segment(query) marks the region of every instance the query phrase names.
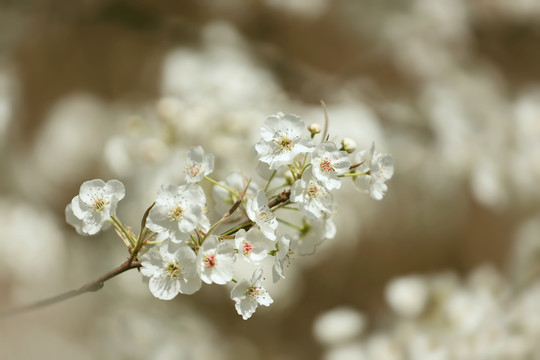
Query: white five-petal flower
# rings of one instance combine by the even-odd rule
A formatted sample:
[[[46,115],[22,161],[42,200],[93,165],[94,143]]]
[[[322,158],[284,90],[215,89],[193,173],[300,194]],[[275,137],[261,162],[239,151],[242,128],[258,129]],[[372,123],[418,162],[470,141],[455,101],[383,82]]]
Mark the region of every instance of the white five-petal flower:
[[[297,155],[303,153],[308,153],[313,151],[312,141],[306,129],[304,121],[298,115],[278,113],[278,114],[267,117],[261,128],[261,133],[262,139],[254,146],[258,154],[259,161],[269,164],[270,169],[274,170],[279,168],[281,165],[290,164]]]
[[[205,195],[201,187],[195,184],[190,184],[182,186],[171,185],[163,185],[158,192],[158,196],[153,207],[148,215],[146,226],[151,230],[157,233],[165,233],[175,242],[179,242],[188,239],[189,233],[194,230],[201,220],[204,214],[205,200]]]
[[[237,201],[238,197],[246,187],[248,179],[239,172],[234,172],[230,174],[222,181],[219,183],[232,190],[238,195],[234,194],[225,188],[217,185],[213,187],[213,196],[216,204],[216,208],[219,213],[224,213],[231,208],[232,205]],[[257,190],[258,186],[255,182],[251,181],[245,194],[244,199],[251,198]]]
[[[189,148],[187,155],[186,176],[186,181],[189,183],[196,183],[202,180],[206,176],[210,174],[214,169],[214,160],[215,158],[213,154],[205,154],[204,149],[200,146],[198,146]]]
[[[354,177],[354,183],[359,190],[369,193],[372,198],[381,201],[388,187],[385,182],[393,176],[394,169],[392,156],[388,154],[384,154],[375,152],[374,142],[370,149],[358,152],[354,158],[356,163],[363,163],[355,170],[358,172],[367,174]]]
[[[336,227],[333,221],[328,217],[326,217],[317,221],[306,221],[303,225],[303,231],[299,232],[297,236],[294,237],[290,247],[301,255],[310,255],[314,253],[317,246],[325,240],[332,239],[335,237],[336,231]]]
[[[274,245],[274,242],[265,237],[259,229],[251,228],[247,233],[244,229],[240,229],[235,236],[235,247],[238,252],[238,257],[249,263],[257,265],[268,255],[268,251],[272,249]]]
[[[271,210],[268,205],[268,200],[265,195],[264,191],[258,190],[255,195],[253,199],[248,199],[246,210],[248,216],[250,220],[254,221],[260,228],[264,235],[271,240],[276,240],[275,230],[277,229],[278,225],[277,219]]]
[[[341,184],[341,179],[337,176],[346,173],[350,166],[349,154],[345,151],[338,150],[336,144],[332,142],[323,142],[314,149],[312,156],[312,171],[316,178],[324,184],[324,186],[330,190],[340,188]]]
[[[233,266],[235,261],[235,251],[232,243],[228,241],[219,241],[217,237],[211,234],[203,243],[198,252],[197,257],[197,268],[202,281],[209,284],[214,283],[223,285],[232,280],[234,270]]]
[[[166,241],[161,244],[153,247],[141,257],[141,273],[145,276],[150,278],[149,283],[149,288],[151,292],[156,298],[164,300],[169,300],[175,297],[178,293],[187,294],[192,294],[198,291],[202,284],[196,268],[196,255],[192,249],[184,243],[174,243]]]
[[[258,306],[259,305],[268,306],[272,304],[273,300],[265,289],[261,285],[263,279],[262,274],[262,269],[257,269],[253,275],[251,281],[243,280],[238,283],[231,291],[231,297],[235,302],[235,307],[239,315],[242,315],[243,319],[246,320],[252,316]]]
[[[326,189],[323,183],[316,178],[311,171],[305,171],[300,179],[295,182],[291,188],[290,202],[291,201],[299,204],[301,213],[305,216],[311,219],[320,219],[325,214],[332,213],[334,206],[332,194]]]
[[[100,231],[111,217],[114,213],[116,209],[118,201],[122,199],[125,195],[125,189],[123,184],[117,180],[109,180],[106,184],[103,180],[95,179],[96,180],[86,181],[81,185],[79,195],[75,196],[66,208],[66,221],[85,234],[93,235]]]

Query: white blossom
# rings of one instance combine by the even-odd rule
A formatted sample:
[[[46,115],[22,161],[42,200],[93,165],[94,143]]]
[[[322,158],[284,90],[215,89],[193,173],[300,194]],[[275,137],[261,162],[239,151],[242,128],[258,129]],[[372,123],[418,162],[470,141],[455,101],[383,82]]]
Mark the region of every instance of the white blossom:
[[[231,242],[225,241],[219,241],[217,237],[211,234],[203,243],[198,252],[197,257],[197,263],[198,271],[202,281],[209,284],[214,283],[222,285],[233,279],[233,267],[235,260],[235,255],[234,248]]]
[[[198,146],[189,148],[187,155],[186,176],[186,181],[189,183],[196,183],[202,180],[206,176],[213,172],[214,168],[214,160],[215,158],[213,154],[205,154],[204,149],[200,146]]]
[[[275,230],[277,229],[278,225],[277,219],[271,210],[268,205],[268,200],[262,190],[258,190],[255,195],[253,199],[248,199],[246,210],[248,216],[250,220],[254,221],[260,228],[264,235],[271,240],[276,240]]]
[[[217,211],[221,213],[227,212],[237,200],[239,195],[243,192],[247,184],[248,179],[239,172],[235,172],[230,174],[222,181],[219,183],[236,192],[237,196],[230,191],[218,185],[213,186],[213,195]],[[251,181],[245,194],[244,199],[252,198],[259,186],[253,181]]]
[[[200,186],[193,184],[178,186],[170,184],[171,185],[163,185],[160,189],[154,206],[150,211],[146,225],[149,229],[157,233],[165,233],[175,242],[179,242],[188,239],[189,233],[195,229],[201,220],[204,214],[205,200],[205,194]]]
[[[301,255],[310,255],[314,253],[317,246],[325,240],[333,239],[336,234],[336,226],[330,217],[324,217],[326,218],[314,221],[305,221],[303,225],[303,230],[298,233],[293,239],[291,244],[291,248],[298,252]]]
[[[366,175],[359,175],[354,178],[354,183],[359,190],[369,193],[372,198],[381,201],[387,189],[386,181],[390,179],[393,175],[394,169],[392,156],[388,154],[384,154],[375,152],[373,143],[370,149],[357,153],[355,157],[355,163],[363,163],[355,169],[357,172],[366,173]]]
[[[259,161],[269,164],[270,169],[274,170],[283,165],[292,163],[295,157],[299,154],[313,151],[312,143],[309,134],[306,129],[304,121],[298,115],[278,113],[278,114],[267,117],[261,128],[262,139],[255,146],[258,155]]]
[[[273,267],[273,281],[274,283],[278,281],[282,278],[285,278],[283,271],[283,265],[285,261],[289,259],[290,251],[290,245],[291,241],[289,235],[285,234],[285,235],[281,236],[276,245],[276,250],[275,259]]]
[[[304,172],[301,178],[295,182],[291,188],[290,201],[299,204],[300,212],[305,216],[312,219],[320,219],[323,215],[331,213],[334,207],[333,196],[325,187],[323,183],[316,178],[311,171],[304,171]]]
[[[81,233],[92,235],[100,231],[115,212],[118,201],[124,197],[125,193],[124,185],[119,180],[109,180],[106,184],[103,180],[95,179],[96,180],[86,181],[81,185],[79,195],[75,196],[66,208],[66,220],[77,229],[79,225]]]
[[[347,152],[338,150],[336,144],[332,142],[323,142],[314,149],[312,156],[312,171],[316,178],[324,184],[324,186],[330,190],[340,188],[341,184],[341,179],[337,176],[343,174],[348,171],[350,164],[349,156]]]
[[[252,316],[258,306],[259,305],[268,306],[272,304],[273,300],[265,289],[261,285],[263,279],[262,274],[262,269],[259,269],[254,272],[251,281],[243,280],[238,283],[231,291],[231,299],[235,301],[235,307],[239,315],[242,315],[243,319],[246,320]]]
[[[238,252],[238,257],[249,263],[257,265],[268,255],[268,251],[272,249],[274,243],[262,234],[260,230],[252,227],[247,233],[244,229],[240,229],[235,236],[235,247]]]
[[[164,241],[161,245],[155,246],[141,257],[141,274],[150,278],[149,283],[149,288],[152,294],[157,298],[164,300],[169,300],[175,297],[178,293],[187,294],[192,294],[198,291],[201,286],[201,280],[197,272],[196,263],[196,255],[192,249],[184,243],[175,243],[168,241]]]

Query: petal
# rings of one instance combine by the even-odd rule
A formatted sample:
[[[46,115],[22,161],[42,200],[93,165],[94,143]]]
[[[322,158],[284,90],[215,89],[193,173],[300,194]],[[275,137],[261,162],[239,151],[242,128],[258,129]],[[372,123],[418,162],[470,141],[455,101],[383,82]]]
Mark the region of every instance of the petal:
[[[195,164],[200,164],[203,162],[204,156],[204,149],[200,146],[196,146],[194,147],[190,147],[187,153],[187,159],[188,163]]]
[[[92,235],[95,234],[100,231],[102,227],[104,222],[102,217],[100,213],[93,212],[89,211],[90,212],[86,212],[85,217],[83,220],[82,232]]]
[[[82,227],[83,223],[81,219],[77,218],[74,214],[71,203],[70,203],[65,207],[65,212],[66,222],[74,227],[79,234],[84,234],[82,231]]]
[[[180,290],[179,281],[170,277],[170,276],[164,274],[151,277],[149,283],[149,288],[152,294],[157,298],[163,300],[169,300],[173,298],[178,294]]]
[[[79,219],[81,220],[85,217],[87,210],[88,212],[88,206],[87,208],[86,204],[82,203],[79,196],[75,196],[72,200],[71,202],[73,214]]]
[[[237,283],[237,285],[232,288],[230,295],[231,299],[237,301],[246,297],[246,294],[250,286],[250,285],[247,280],[243,280]]]
[[[204,160],[203,166],[205,170],[203,175],[205,176],[208,175],[214,171],[215,156],[212,154],[207,154]]]
[[[273,299],[270,296],[268,292],[264,289],[262,289],[262,291],[257,295],[256,300],[259,304],[265,306],[269,306],[273,303]]]
[[[243,246],[244,241],[246,241],[246,232],[244,229],[240,229],[240,230],[236,232],[235,237],[235,248],[241,253]]]
[[[196,292],[201,288],[202,282],[200,277],[199,277],[196,273],[195,276],[189,278],[185,278],[184,281],[180,281],[180,287],[179,291],[183,294],[190,295]]]
[[[235,307],[239,315],[242,315],[243,319],[246,320],[250,318],[252,316],[256,309],[258,305],[258,303],[254,300],[248,297],[247,297],[237,302],[236,301]]]
[[[118,180],[114,179],[111,179],[104,185],[105,193],[112,196],[112,195],[116,196],[116,200],[118,201],[124,198],[125,194],[125,188],[123,184],[123,183]]]
[[[80,193],[79,191],[80,198],[84,203],[89,204],[93,203],[92,195],[93,195],[101,189],[103,189],[105,185],[104,181],[100,179],[95,179],[93,180],[87,181],[82,184],[80,188]]]

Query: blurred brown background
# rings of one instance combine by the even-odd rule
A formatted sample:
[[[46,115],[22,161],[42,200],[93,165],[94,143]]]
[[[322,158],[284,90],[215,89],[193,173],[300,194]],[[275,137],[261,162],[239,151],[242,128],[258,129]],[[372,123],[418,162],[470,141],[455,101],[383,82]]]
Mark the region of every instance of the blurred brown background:
[[[2,308],[76,287],[118,264],[124,254],[115,240],[77,238],[73,230],[62,224],[65,205],[75,194],[81,181],[96,177],[112,177],[97,155],[89,159],[84,170],[61,182],[44,180],[40,185],[40,173],[32,171],[32,157],[54,104],[73,93],[90,94],[105,106],[119,102],[131,115],[137,115],[140,104],[150,104],[162,97],[163,62],[170,51],[179,47],[198,51],[203,48],[204,29],[216,22],[229,24],[243,40],[241,47],[257,67],[271,74],[285,99],[270,111],[289,111],[280,107],[320,109],[319,100],[326,100],[332,118],[332,107],[342,103],[360,103],[373,111],[385,139],[386,151],[394,154],[396,172],[386,197],[380,204],[364,196],[344,210],[350,212],[342,223],[363,219],[360,229],[338,226],[338,236],[347,240],[326,246],[314,259],[300,266],[296,276],[300,279],[289,300],[258,313],[249,321],[242,321],[236,314],[225,290],[205,287],[191,298],[179,297],[169,304],[149,298],[147,293],[143,305],[132,308],[128,294],[111,280],[100,292],[1,322],[2,334],[12,340],[2,354],[7,358],[26,358],[35,353],[23,347],[43,347],[43,358],[138,358],[128,351],[113,349],[129,346],[129,340],[143,345],[137,334],[125,338],[110,330],[110,326],[105,323],[97,326],[94,317],[106,317],[113,322],[118,313],[109,303],[116,302],[127,313],[155,314],[182,324],[182,314],[193,311],[203,317],[224,358],[307,359],[320,357],[323,349],[312,336],[313,318],[329,309],[343,304],[353,306],[369,317],[369,330],[384,326],[389,321],[384,289],[390,279],[403,274],[431,274],[451,270],[463,276],[482,264],[494,264],[502,273],[507,273],[516,229],[526,219],[538,212],[538,194],[527,195],[527,190],[503,177],[493,198],[481,191],[487,186],[482,181],[474,185],[474,162],[463,169],[440,156],[441,131],[430,120],[430,95],[426,93],[433,84],[454,89],[468,117],[463,122],[471,125],[456,156],[477,157],[473,152],[487,143],[498,148],[489,155],[500,169],[497,173],[512,172],[509,155],[519,138],[500,141],[494,146],[490,141],[513,126],[513,103],[540,81],[540,7],[532,4],[528,11],[501,1],[441,1],[437,10],[426,1],[355,0],[324,1],[121,1],[121,0],[72,1],[0,1],[0,69],[12,79],[7,93],[12,105],[10,119],[2,132],[0,196],[13,202],[22,201],[48,211],[66,236],[62,246],[67,255],[54,282],[35,293],[28,289],[22,297],[13,295],[19,285],[9,271],[0,277]],[[77,140],[101,154],[108,133],[101,141],[80,134]],[[106,352],[98,326],[109,326],[110,333]],[[119,132],[113,114],[101,125]],[[49,185],[55,195],[34,196],[30,189],[46,192]],[[121,318],[128,326],[148,326],[147,322],[129,323],[129,314]],[[131,286],[142,287],[134,273]],[[500,118],[490,118],[490,112],[499,112]],[[146,347],[156,347],[160,337]],[[342,130],[354,125],[345,121]],[[481,143],[464,149],[477,140]]]

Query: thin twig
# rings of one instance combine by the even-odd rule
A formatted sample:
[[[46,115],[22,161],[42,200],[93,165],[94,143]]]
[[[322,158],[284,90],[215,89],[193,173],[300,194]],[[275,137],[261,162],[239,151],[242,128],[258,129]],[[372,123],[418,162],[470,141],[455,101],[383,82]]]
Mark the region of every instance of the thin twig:
[[[81,295],[87,292],[93,292],[101,289],[106,281],[124,272],[141,266],[141,262],[128,259],[119,266],[96,279],[88,283],[77,289],[71,290],[49,298],[16,308],[0,313],[0,318],[4,318],[18,314],[58,303],[76,296]]]
[[[279,194],[271,201],[270,201],[268,205],[270,209],[275,210],[280,204],[287,203],[289,200],[291,191],[290,189],[284,191]],[[242,223],[238,225],[238,226],[223,233],[219,236],[226,236],[234,234],[241,229],[249,230],[255,223],[249,219]]]
[[[240,195],[238,199],[232,206],[228,211],[228,212],[224,214],[222,218],[214,224],[212,226],[208,231],[202,240],[203,241],[200,241],[199,245],[203,245],[202,244],[206,239],[213,231],[236,211],[242,202],[245,195],[247,191],[251,181],[251,179],[249,179],[243,191]]]
[[[101,289],[106,281],[129,270],[141,267],[141,263],[136,257],[143,243],[141,236],[140,237],[138,243],[128,259],[116,268],[77,289],[71,290],[58,295],[0,313],[0,318],[4,318],[29,311],[55,304],[83,294],[89,292],[97,291]],[[275,207],[288,201],[290,196],[290,190],[282,192],[268,204],[270,208]],[[239,206],[247,190],[249,182],[241,196],[233,205],[227,214],[231,215]],[[253,223],[250,221],[237,227],[233,233],[241,228],[254,226]],[[147,209],[141,225],[144,229],[144,226],[146,217],[153,205]],[[221,235],[231,235],[229,231]],[[142,236],[142,228],[141,233]]]

